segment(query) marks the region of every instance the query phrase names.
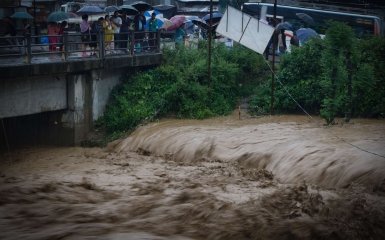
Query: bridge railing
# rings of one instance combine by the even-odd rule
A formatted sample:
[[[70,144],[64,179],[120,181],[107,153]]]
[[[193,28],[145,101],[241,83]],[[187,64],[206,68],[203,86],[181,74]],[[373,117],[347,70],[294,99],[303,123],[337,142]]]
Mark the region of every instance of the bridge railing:
[[[104,32],[95,33],[91,33],[87,35],[75,32],[66,32],[62,35],[34,35],[16,36],[0,37],[0,59],[13,61],[22,59],[20,63],[30,64],[35,61],[41,61],[41,56],[49,57],[48,61],[67,61],[89,57],[100,58],[100,59],[112,57],[120,55],[131,55],[160,53],[161,44],[160,32],[139,32],[129,31],[131,32],[117,34],[106,36]],[[112,37],[114,41],[110,41]]]

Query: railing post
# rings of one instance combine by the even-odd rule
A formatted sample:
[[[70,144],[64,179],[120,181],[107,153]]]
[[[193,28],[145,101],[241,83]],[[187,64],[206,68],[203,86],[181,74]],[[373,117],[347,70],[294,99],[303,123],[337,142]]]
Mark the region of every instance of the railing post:
[[[157,31],[156,34],[156,52],[159,53],[160,51],[160,31]]]
[[[68,57],[68,32],[65,31],[63,34],[63,51],[62,49],[63,53],[62,56],[64,57],[64,61],[67,61]]]
[[[32,55],[31,42],[31,34],[26,34],[26,45],[23,46],[26,47],[26,63],[30,64],[31,62]]]
[[[98,37],[99,53],[99,57],[100,59],[104,59],[105,57],[104,52],[105,54],[104,48],[105,50],[104,41],[104,31],[99,31],[98,33]]]
[[[130,51],[131,55],[134,55],[135,41],[135,31],[131,30],[130,33]]]

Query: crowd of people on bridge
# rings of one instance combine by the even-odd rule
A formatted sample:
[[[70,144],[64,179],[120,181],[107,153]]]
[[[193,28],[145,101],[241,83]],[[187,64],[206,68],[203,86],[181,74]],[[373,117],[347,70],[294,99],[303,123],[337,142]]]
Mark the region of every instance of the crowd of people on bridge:
[[[125,12],[115,11],[113,15],[111,16],[107,14],[103,17],[99,17],[97,21],[89,22],[89,17],[86,13],[82,15],[82,21],[80,24],[81,39],[83,43],[83,56],[87,55],[86,50],[89,46],[92,50],[92,55],[96,53],[96,49],[98,45],[99,41],[98,37],[103,36],[99,34],[103,32],[104,39],[103,40],[106,54],[118,51],[129,52],[129,43],[134,42],[136,51],[155,49],[156,43],[156,34],[158,28],[155,22],[155,14],[152,15],[149,23],[147,35],[145,32],[146,20],[142,10],[133,18],[129,18]],[[134,32],[133,40],[130,32]]]

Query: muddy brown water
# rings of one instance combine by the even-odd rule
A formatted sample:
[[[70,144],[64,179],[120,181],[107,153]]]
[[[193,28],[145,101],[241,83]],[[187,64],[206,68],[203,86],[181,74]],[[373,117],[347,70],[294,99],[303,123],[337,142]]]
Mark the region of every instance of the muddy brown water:
[[[324,127],[320,118],[311,120],[302,116],[280,116],[256,118],[243,117],[240,121],[235,113],[231,116],[200,121],[167,119],[140,127],[127,138],[113,142],[107,148],[69,148],[37,147],[15,150],[8,154],[1,155],[0,170],[0,239],[385,239],[385,159],[379,155],[385,156],[385,120],[356,120],[351,123]]]

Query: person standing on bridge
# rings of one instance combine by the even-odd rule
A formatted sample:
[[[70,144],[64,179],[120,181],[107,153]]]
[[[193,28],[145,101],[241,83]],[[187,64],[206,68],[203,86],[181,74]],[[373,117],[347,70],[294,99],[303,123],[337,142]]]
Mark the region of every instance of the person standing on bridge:
[[[141,11],[134,17],[134,21],[135,39],[134,38],[135,44],[140,49],[137,49],[139,52],[143,44],[145,33],[144,35],[146,20],[146,19],[143,11]]]
[[[81,39],[83,43],[82,52],[82,57],[87,56],[86,50],[91,39],[90,35],[90,31],[91,29],[90,25],[88,21],[88,16],[89,15],[86,14],[82,15],[82,22],[80,23]]]
[[[123,10],[122,16],[121,14],[122,22],[120,29],[120,47],[124,52],[128,52],[127,48],[129,36],[129,29],[131,21],[127,16],[127,15]]]
[[[111,22],[113,26],[114,30],[114,47],[115,49],[119,48],[120,42],[119,43],[120,37],[120,29],[122,24],[122,20],[120,16],[118,11],[115,11],[113,17],[111,18]]]
[[[104,35],[105,49],[106,53],[112,53],[112,52],[114,48],[114,42],[113,44],[114,38],[114,32],[113,28],[109,15],[105,15],[105,17],[103,23]]]
[[[62,21],[60,24],[58,32],[59,38],[59,42],[58,44],[60,51],[63,51],[64,47],[64,36],[63,36],[65,31],[68,26],[68,25],[67,21]]]
[[[149,35],[149,48],[152,49],[152,48],[155,49],[156,41],[156,32],[158,31],[158,27],[157,20],[159,19],[156,19],[156,14],[153,12],[151,16],[151,18],[149,22],[149,30],[150,34]]]
[[[58,37],[59,29],[56,22],[51,22],[48,24],[47,31],[49,42],[49,51],[56,51],[56,48],[59,41]]]

